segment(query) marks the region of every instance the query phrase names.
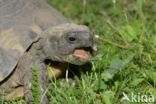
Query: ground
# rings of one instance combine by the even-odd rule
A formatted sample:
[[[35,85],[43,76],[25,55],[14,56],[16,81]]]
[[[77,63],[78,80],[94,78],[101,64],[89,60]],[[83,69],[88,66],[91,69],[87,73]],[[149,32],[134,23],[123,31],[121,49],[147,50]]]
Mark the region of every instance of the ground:
[[[67,84],[64,88],[60,88],[59,84],[59,80],[55,80],[48,86],[47,91],[51,104],[136,104],[140,104],[147,103],[154,104],[156,101],[156,17],[154,16],[156,12],[156,0],[91,0],[48,0],[49,4],[56,8],[61,12],[74,23],[83,24],[89,26],[92,32],[96,39],[98,48],[98,53],[91,61],[93,66],[90,72],[82,73],[81,78],[75,77],[77,83],[76,87]],[[23,100],[17,101],[5,102],[5,104],[15,104],[24,103],[24,98]],[[126,100],[121,99],[126,97]]]

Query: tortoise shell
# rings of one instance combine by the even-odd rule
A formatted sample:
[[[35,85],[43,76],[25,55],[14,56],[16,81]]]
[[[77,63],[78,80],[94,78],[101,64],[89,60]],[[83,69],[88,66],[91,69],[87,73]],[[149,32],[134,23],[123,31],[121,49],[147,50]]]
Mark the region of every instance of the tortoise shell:
[[[10,75],[13,71],[17,65],[20,58],[28,48],[35,41],[40,37],[40,32],[44,31],[50,27],[58,25],[58,24],[67,23],[68,21],[62,14],[58,13],[55,9],[51,7],[43,0],[0,0],[0,82],[2,81]]]

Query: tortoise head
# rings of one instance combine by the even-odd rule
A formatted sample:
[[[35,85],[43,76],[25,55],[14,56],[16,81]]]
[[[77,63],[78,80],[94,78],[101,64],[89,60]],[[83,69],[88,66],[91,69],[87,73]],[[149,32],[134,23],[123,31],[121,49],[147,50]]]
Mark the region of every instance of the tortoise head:
[[[46,37],[44,41],[44,43],[43,50],[44,48],[44,53],[48,55],[46,58],[51,60],[53,61],[67,63],[65,62],[77,65],[81,65],[87,62],[90,57],[94,52],[94,48],[93,50],[94,44],[94,40],[90,33],[90,31],[87,26],[79,25],[67,23],[66,24],[62,24],[48,29],[44,32],[43,33],[44,37],[45,35]]]

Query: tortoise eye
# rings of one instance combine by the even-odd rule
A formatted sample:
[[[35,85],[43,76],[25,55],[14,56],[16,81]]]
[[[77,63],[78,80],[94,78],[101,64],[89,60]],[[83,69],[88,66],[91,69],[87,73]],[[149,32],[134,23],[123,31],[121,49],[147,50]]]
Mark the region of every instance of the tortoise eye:
[[[74,37],[70,36],[69,38],[68,36],[68,40],[71,42],[72,42],[76,41],[76,37]]]
[[[77,42],[78,39],[76,33],[72,32],[73,33],[68,33],[66,39],[69,43],[73,43]]]

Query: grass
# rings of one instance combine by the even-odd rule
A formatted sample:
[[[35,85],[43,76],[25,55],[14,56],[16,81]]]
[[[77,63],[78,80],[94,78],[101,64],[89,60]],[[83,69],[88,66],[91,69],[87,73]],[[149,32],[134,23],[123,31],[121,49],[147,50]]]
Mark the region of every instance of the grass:
[[[98,54],[94,58],[92,62],[93,68],[92,66],[91,72],[83,73],[80,78],[75,76],[77,83],[76,87],[71,86],[67,84],[64,88],[60,88],[59,84],[59,80],[56,80],[49,85],[47,94],[48,94],[51,104],[135,104],[135,101],[131,100],[132,93],[137,96],[136,104],[145,104],[145,99],[147,96],[149,101],[150,95],[155,96],[155,103],[156,101],[156,15],[155,17],[156,9],[156,1],[152,0],[146,1],[148,0],[48,0],[49,4],[56,8],[66,16],[72,22],[89,26],[94,36],[96,37],[98,49]],[[125,100],[121,102],[123,95],[123,91],[129,97],[131,101],[127,101]],[[143,95],[147,95],[142,102],[138,99]],[[150,103],[148,100],[149,104],[154,104],[154,102]],[[13,104],[17,104],[17,102],[12,102]]]
[[[60,89],[56,86],[51,89],[52,93],[53,103],[59,104],[63,103],[72,104],[134,104],[135,102],[124,101],[120,102],[123,96],[123,92],[127,94],[129,98],[132,92],[133,93],[138,96],[151,94],[150,95],[156,96],[156,58],[156,34],[156,27],[155,23],[156,21],[156,17],[152,14],[156,13],[156,2],[153,0],[148,1],[146,0],[109,0],[105,1],[99,0],[74,0],[76,1],[71,0],[65,1],[66,0],[61,0],[61,2],[57,0],[49,0],[49,3],[60,11],[73,22],[80,24],[84,24],[89,26],[94,36],[97,37],[98,50],[99,50],[98,54],[95,58],[96,61],[92,62],[93,66],[91,73],[83,74],[79,80],[78,78],[78,84],[76,88],[68,86],[64,89]],[[141,104],[144,102],[139,102]]]

